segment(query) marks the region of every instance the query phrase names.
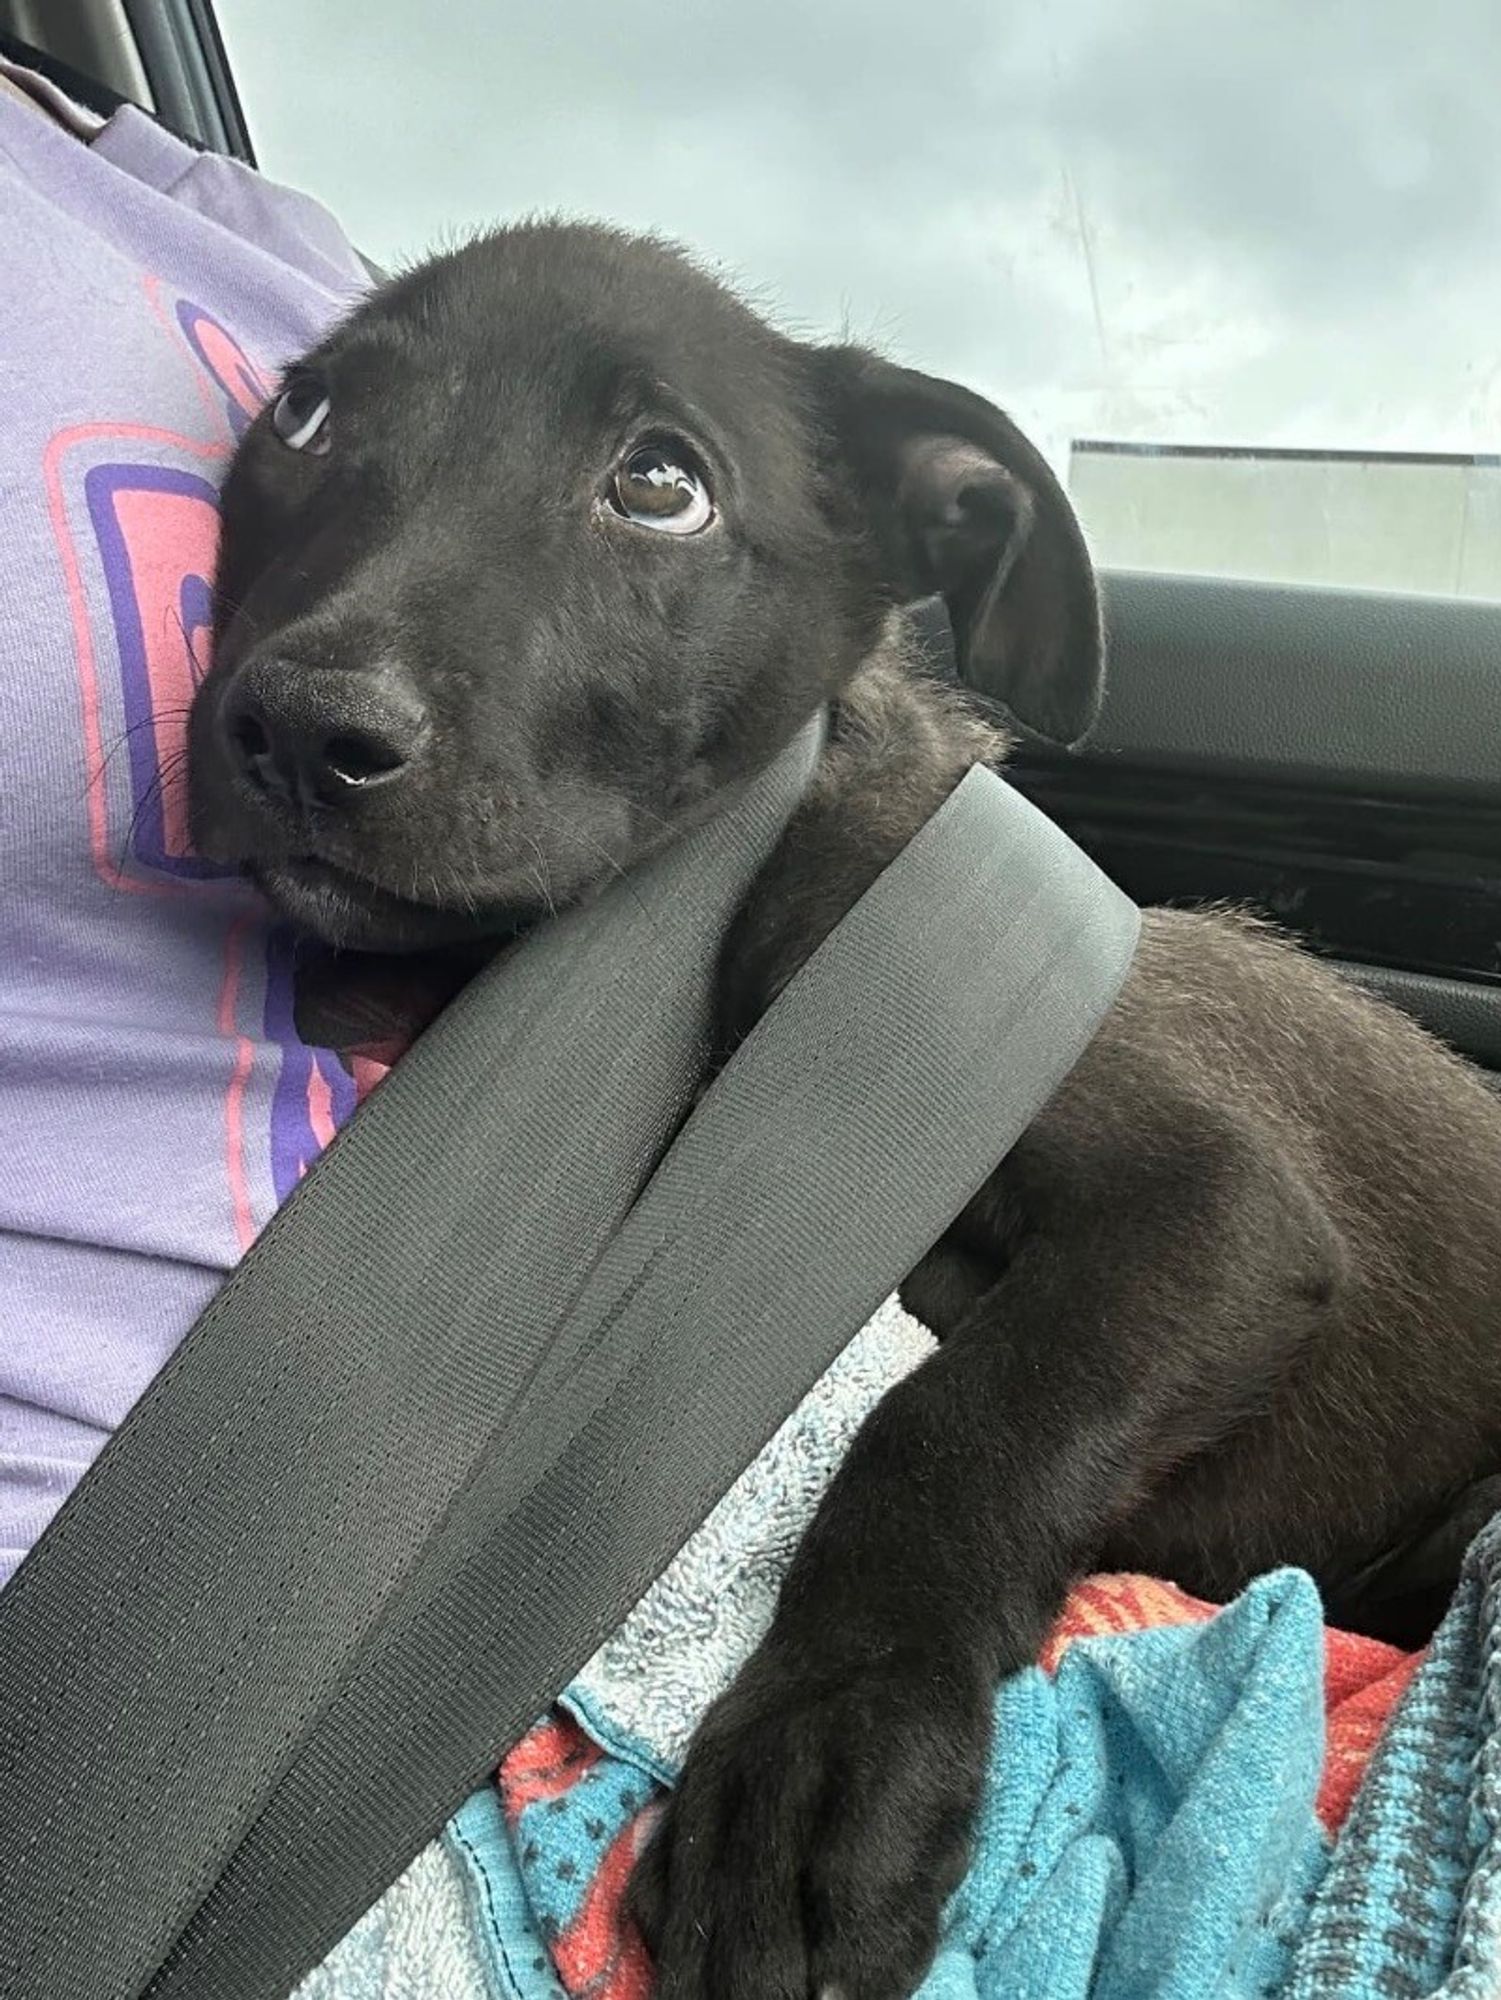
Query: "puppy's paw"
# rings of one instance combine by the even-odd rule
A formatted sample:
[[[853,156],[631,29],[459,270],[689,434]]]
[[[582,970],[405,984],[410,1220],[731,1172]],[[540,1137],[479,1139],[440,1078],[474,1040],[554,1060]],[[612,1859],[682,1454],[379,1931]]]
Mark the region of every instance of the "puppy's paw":
[[[992,1692],[983,1674],[905,1652],[873,1661],[811,1665],[768,1646],[754,1657],[734,1687],[707,1716],[691,1746],[683,1774],[633,1880],[630,1904],[658,1966],[658,2000],[905,2000],[917,1988],[935,1952],[942,1910],[963,1873],[989,1742]]]

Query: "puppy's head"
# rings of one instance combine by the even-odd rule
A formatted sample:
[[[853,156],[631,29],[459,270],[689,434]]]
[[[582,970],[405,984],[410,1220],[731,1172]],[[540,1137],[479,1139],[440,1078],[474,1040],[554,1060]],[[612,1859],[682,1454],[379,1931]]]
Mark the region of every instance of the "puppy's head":
[[[1098,705],[1101,644],[1093,579],[1077,525],[1048,467],[1000,413],[978,397],[850,348],[807,347],[774,331],[714,280],[663,245],[586,228],[540,225],[506,231],[425,265],[377,293],[295,368],[242,442],[225,487],[214,657],[190,718],[189,791],[194,838],[203,853],[247,868],[286,913],[337,945],[414,949],[509,926],[581,896],[692,822],[761,766],[856,672],[896,605],[940,592],[947,601],[963,676],[1033,729],[1065,742],[1083,735]]]

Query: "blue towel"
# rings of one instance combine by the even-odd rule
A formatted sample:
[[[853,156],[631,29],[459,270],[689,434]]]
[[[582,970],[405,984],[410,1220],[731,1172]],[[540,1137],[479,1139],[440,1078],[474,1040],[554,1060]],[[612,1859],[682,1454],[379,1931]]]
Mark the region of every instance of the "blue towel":
[[[1053,1682],[1031,1670],[1003,1688],[974,1865],[950,1909],[948,1938],[921,1992],[924,2000],[1148,2000],[1261,1999],[1285,1974],[1296,1933],[1326,1863],[1326,1843],[1314,1811],[1323,1747],[1323,1632],[1318,1593],[1300,1572],[1281,1572],[1260,1581],[1210,1623],[1081,1642],[1069,1649]]]
[[[1472,1550],[1454,1606],[1380,1745],[1332,1855],[1313,1809],[1323,1750],[1323,1637],[1318,1597],[1308,1577],[1289,1570],[1261,1579],[1211,1622],[1075,1642],[1052,1680],[1032,1670],[1003,1687],[973,1866],[953,1901],[922,2000],[1336,2000],[1501,2000],[1501,1521]],[[637,1802],[674,1777],[695,1722],[764,1632],[784,1566],[855,1426],[880,1393],[928,1352],[928,1337],[892,1308],[876,1317],[571,1689],[563,1704],[602,1753],[581,1765],[577,1798],[560,1791],[508,1820],[494,1786],[483,1789],[299,1992],[310,2000],[560,2000],[551,1947],[576,1921],[604,1857],[618,1856]]]
[[[1263,1578],[1209,1623],[1076,1642],[1052,1681],[1036,1670],[1017,1676],[998,1695],[996,1736],[971,1871],[949,1909],[944,1941],[919,2000],[1470,2000],[1501,1996],[1501,1521],[1476,1543],[1451,1613],[1398,1709],[1332,1856],[1313,1808],[1322,1756],[1324,1651],[1320,1604],[1311,1579],[1293,1570]],[[556,2000],[544,1942],[566,1918],[557,1878],[567,1866],[569,1907],[579,1900],[580,1814],[547,1805],[508,1828],[492,1792],[472,1802],[457,1822],[476,1893],[488,1907],[498,1991],[508,2000]],[[613,1794],[661,1774],[665,1760],[589,1704],[589,1732],[606,1754],[589,1768],[590,1793]]]
[[[1306,1576],[1287,1571],[1262,1580],[1212,1623],[1076,1643],[1053,1681],[1036,1669],[1011,1680],[998,1697],[995,1747],[982,1808],[975,1863],[949,1911],[946,1939],[920,2000],[1249,2000],[1276,1989],[1328,1855],[1314,1808],[1323,1740],[1323,1634],[1318,1596]],[[507,1929],[493,1928],[496,1969],[536,1966],[582,1896],[580,1823],[594,1800],[643,1783],[649,1764],[628,1737],[587,1770],[576,1814],[549,1800],[508,1828],[489,1798],[460,1815],[460,1835],[489,1909],[506,1912]],[[514,1981],[500,1989],[516,2000],[535,2000],[557,1988]],[[609,1722],[595,1711],[590,1733],[609,1744]]]

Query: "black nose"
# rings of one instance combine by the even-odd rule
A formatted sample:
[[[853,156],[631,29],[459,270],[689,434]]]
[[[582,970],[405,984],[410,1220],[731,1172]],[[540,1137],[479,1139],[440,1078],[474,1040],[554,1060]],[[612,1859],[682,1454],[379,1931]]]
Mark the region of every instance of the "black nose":
[[[358,672],[313,668],[278,657],[250,663],[227,698],[221,715],[224,738],[231,758],[253,788],[289,804],[338,809],[375,788],[388,786],[408,771],[428,732],[428,718],[420,701],[397,669],[379,668]]]

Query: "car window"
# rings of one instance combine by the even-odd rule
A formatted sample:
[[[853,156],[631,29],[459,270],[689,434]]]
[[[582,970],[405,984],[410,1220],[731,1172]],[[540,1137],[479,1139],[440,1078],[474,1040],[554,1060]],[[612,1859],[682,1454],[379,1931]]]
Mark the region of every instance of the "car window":
[[[454,0],[440,10],[373,0],[219,0],[218,13],[263,169],[322,196],[366,254],[389,266],[486,223],[541,210],[590,214],[675,235],[740,278],[792,329],[875,341],[904,360],[961,379],[1007,405],[1066,477],[1105,564],[1501,597],[1501,11],[1492,0],[1327,0],[1054,0],[1046,8],[935,0],[917,9],[877,0],[765,0],[754,8],[708,0],[574,0],[552,8]]]

